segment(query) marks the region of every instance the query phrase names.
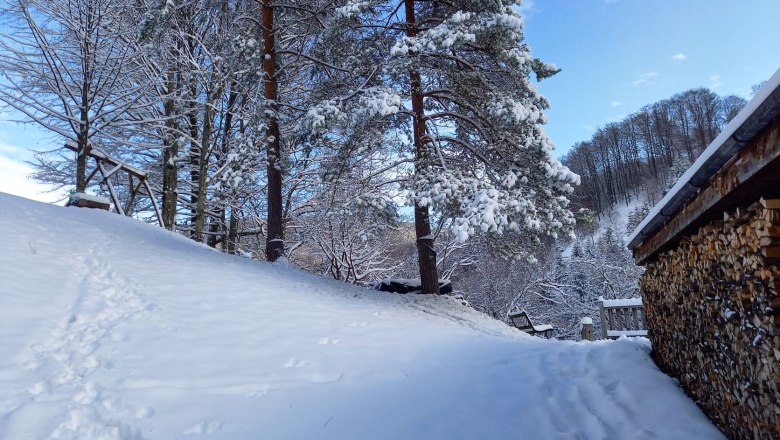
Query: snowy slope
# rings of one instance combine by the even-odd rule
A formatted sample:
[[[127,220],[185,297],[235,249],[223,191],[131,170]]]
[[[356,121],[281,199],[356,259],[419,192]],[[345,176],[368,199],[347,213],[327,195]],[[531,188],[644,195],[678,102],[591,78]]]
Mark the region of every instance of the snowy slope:
[[[159,228],[107,212],[51,206],[0,193],[0,230],[4,231],[0,259],[0,438],[131,439],[223,438],[280,439],[482,439],[503,438],[622,439],[632,438],[689,439],[723,438],[699,410],[649,359],[646,344],[627,341],[604,343],[565,343],[529,337],[445,297],[403,296],[370,291],[313,276],[291,268],[224,255]]]

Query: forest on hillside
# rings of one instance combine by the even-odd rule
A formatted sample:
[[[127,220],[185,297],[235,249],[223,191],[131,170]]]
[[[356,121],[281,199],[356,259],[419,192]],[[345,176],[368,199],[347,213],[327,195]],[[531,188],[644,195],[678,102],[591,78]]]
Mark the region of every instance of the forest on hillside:
[[[638,272],[622,242],[627,227],[612,208],[629,205],[633,225],[744,105],[744,99],[701,89],[690,90],[644,108],[620,122],[604,126],[558,161],[543,128],[548,104],[534,84],[558,72],[558,68],[532,56],[524,40],[517,2],[425,2],[414,0],[261,1],[225,0],[203,2],[88,0],[20,0],[2,10],[6,31],[0,39],[0,101],[77,151],[59,148],[37,154],[36,180],[80,192],[107,193],[94,179],[88,186],[89,155],[97,150],[148,173],[167,228],[229,253],[273,261],[282,258],[301,268],[362,286],[386,277],[420,278],[423,292],[438,292],[438,279],[449,279],[474,307],[502,320],[516,307],[560,329],[559,337],[573,337],[581,316],[597,317],[597,297],[636,297]],[[144,218],[151,209],[151,199],[131,196],[132,186],[115,176],[110,181],[131,214]]]
[[[504,289],[494,289],[490,283],[481,289],[488,294],[471,300],[500,316],[513,307],[524,308],[560,328],[562,336],[576,337],[580,316],[593,317],[598,328],[599,322],[597,300],[599,296],[606,298],[626,298],[640,296],[638,281],[642,269],[636,265],[623,240],[642,220],[652,207],[671,187],[746,103],[744,99],[735,95],[721,96],[706,88],[695,88],[646,106],[621,120],[598,128],[590,139],[574,145],[561,161],[581,178],[581,183],[570,196],[573,210],[579,213],[575,239],[544,243],[536,249],[537,263],[507,262],[512,267],[496,271],[492,276],[503,278]],[[474,288],[479,289],[479,281],[473,281]]]
[[[653,205],[658,201],[664,192],[695,160],[746,103],[743,98],[733,95],[721,97],[711,90],[703,87],[682,92],[670,98],[648,105],[618,122],[608,124],[598,129],[589,140],[574,145],[562,161],[581,177],[582,181],[573,198],[578,205],[600,213],[620,203],[628,204],[638,199]]]

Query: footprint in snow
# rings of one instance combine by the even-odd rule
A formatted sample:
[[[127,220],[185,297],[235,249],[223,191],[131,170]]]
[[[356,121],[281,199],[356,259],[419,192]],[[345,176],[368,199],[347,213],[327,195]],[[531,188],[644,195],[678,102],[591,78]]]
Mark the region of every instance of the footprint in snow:
[[[309,381],[317,383],[327,383],[340,381],[344,377],[344,373],[338,372],[338,373],[335,372],[331,373],[314,373],[309,376]]]
[[[27,391],[33,396],[37,396],[43,393],[48,392],[50,388],[50,384],[46,381],[41,381],[27,388]]]
[[[40,368],[42,364],[40,361],[36,360],[31,360],[24,363],[23,366],[26,370],[30,371],[34,371]]]
[[[211,434],[217,431],[222,427],[223,423],[215,420],[210,421],[204,421],[197,423],[189,428],[181,432],[183,435],[200,434]]]
[[[349,327],[365,327],[368,325],[367,322],[353,322],[349,324]]]
[[[299,361],[294,358],[293,358],[288,361],[288,362],[284,364],[284,368],[300,368],[305,366],[309,364],[309,362],[304,360]]]
[[[261,397],[267,395],[270,391],[270,387],[266,386],[268,385],[263,385],[263,386],[251,389],[250,391],[245,394],[245,396],[250,398],[257,397]]]
[[[109,397],[101,400],[102,406],[113,413],[124,413],[131,414],[138,420],[150,418],[154,415],[154,410],[151,408],[142,406],[140,407],[136,407],[119,398]]]
[[[342,341],[339,339],[337,339],[326,337],[322,338],[318,341],[319,346],[320,345],[333,345],[338,344]]]
[[[72,400],[83,405],[88,405],[92,403],[99,397],[100,393],[96,384],[92,381],[86,381],[82,390],[74,396],[73,396]]]

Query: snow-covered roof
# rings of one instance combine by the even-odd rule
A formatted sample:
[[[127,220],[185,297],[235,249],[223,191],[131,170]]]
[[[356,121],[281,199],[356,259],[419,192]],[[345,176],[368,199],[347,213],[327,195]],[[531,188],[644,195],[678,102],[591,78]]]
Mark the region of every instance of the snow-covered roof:
[[[668,192],[653,208],[628,238],[628,248],[633,250],[647,238],[652,236],[663,226],[667,219],[675,215],[683,205],[695,195],[699,187],[707,183],[710,178],[774,117],[780,113],[780,70],[779,68],[738,114],[729,123]]]

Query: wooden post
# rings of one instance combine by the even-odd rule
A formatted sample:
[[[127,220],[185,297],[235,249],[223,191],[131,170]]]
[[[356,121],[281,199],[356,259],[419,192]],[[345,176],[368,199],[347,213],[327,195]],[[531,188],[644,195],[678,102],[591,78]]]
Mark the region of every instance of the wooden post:
[[[593,320],[589,317],[583,317],[580,322],[581,326],[581,340],[585,340],[592,341],[594,340],[593,325]]]
[[[115,191],[109,179],[114,172],[117,168],[116,168],[109,173],[108,174],[100,162],[99,161],[97,165],[100,171],[103,178],[102,182],[105,182],[111,196],[112,201],[116,209],[119,214],[124,216],[125,213],[122,207]]]
[[[157,216],[158,222],[161,227],[165,228],[165,225],[162,214],[153,193],[151,188],[148,182],[144,177],[143,184],[149,196],[154,209]]]
[[[607,334],[608,324],[606,319],[606,315],[604,307],[604,302],[603,304],[604,298],[599,296],[599,310],[601,322],[602,339],[607,339]]]

